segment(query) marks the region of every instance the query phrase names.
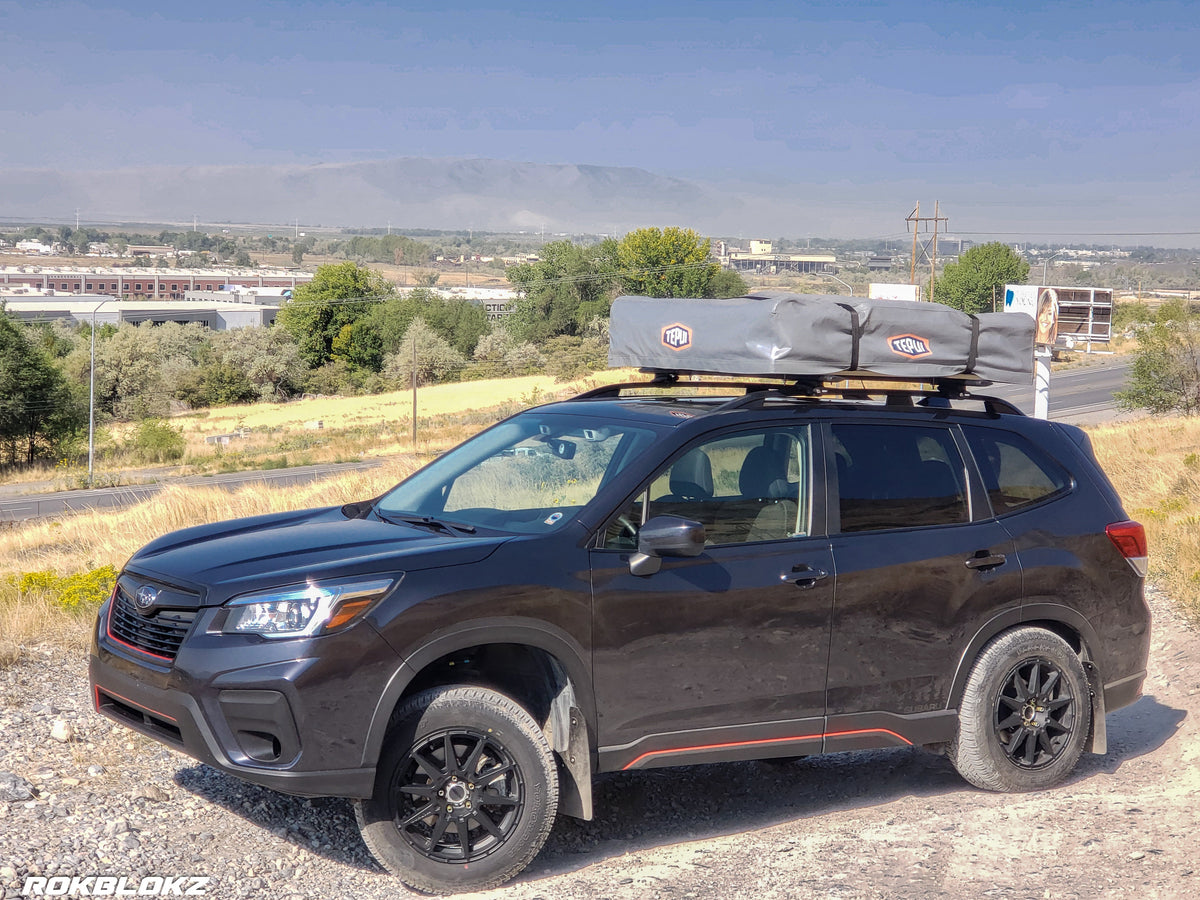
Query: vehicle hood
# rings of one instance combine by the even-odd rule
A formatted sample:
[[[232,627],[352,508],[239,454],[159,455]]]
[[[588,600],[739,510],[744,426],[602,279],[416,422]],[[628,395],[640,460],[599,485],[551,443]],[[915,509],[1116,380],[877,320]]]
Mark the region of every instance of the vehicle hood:
[[[259,516],[193,527],[170,533],[144,546],[128,562],[125,570],[199,593],[201,605],[219,605],[233,596],[246,592],[344,576],[379,575],[478,562],[493,552],[509,536],[448,535],[417,527],[392,524],[372,518],[349,518],[337,507]]]

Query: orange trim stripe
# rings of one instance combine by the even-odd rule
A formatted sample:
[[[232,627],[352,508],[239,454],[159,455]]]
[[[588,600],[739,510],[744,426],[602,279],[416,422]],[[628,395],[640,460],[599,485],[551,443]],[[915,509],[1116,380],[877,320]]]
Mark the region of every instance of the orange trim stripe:
[[[787,743],[822,738],[848,736],[876,733],[888,734],[911,746],[912,742],[893,731],[881,728],[872,728],[828,733],[824,733],[769,739],[762,739],[685,747],[650,751],[642,754],[626,765],[622,770],[629,770],[645,759],[651,757],[709,750]]]
[[[119,700],[131,706],[155,716],[169,721],[178,724],[178,720],[173,717],[132,700],[106,688],[94,687],[96,711],[100,712],[100,702],[99,697],[101,693]]]

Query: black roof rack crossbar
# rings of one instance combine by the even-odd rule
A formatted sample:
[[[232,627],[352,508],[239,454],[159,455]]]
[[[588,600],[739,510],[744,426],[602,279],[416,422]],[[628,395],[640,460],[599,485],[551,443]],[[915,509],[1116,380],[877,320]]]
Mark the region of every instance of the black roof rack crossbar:
[[[859,373],[826,377],[786,379],[779,375],[779,382],[755,381],[680,381],[676,373],[656,372],[653,380],[606,385],[578,394],[572,400],[594,400],[619,398],[626,391],[653,389],[672,391],[688,389],[720,389],[745,391],[744,395],[732,398],[712,408],[712,412],[760,406],[773,399],[806,398],[819,399],[867,400],[882,395],[887,406],[895,408],[912,407],[916,399],[927,401],[940,399],[947,402],[954,400],[982,402],[986,413],[1025,416],[1024,412],[1011,402],[995,397],[971,393],[968,388],[989,384],[958,378],[924,380],[918,383],[932,386],[927,388],[896,387],[896,378],[860,378]],[[841,386],[835,382],[861,381],[865,383]]]

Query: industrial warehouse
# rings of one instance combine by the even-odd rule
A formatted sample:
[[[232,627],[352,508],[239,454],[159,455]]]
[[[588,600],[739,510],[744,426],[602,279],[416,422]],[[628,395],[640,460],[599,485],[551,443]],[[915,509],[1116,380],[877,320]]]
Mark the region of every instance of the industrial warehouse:
[[[76,323],[128,324],[176,322],[182,324],[198,322],[213,330],[270,325],[295,286],[312,281],[312,274],[279,270],[250,271],[227,269],[182,270],[120,267],[58,268],[30,266],[0,267],[0,300],[9,315],[22,320],[44,322],[70,320]]]

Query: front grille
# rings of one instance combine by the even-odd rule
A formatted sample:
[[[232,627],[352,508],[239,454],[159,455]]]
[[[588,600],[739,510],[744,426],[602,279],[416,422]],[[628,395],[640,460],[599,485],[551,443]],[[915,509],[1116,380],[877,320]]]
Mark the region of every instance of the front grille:
[[[152,616],[143,616],[138,613],[123,586],[118,586],[109,617],[109,632],[112,637],[140,651],[165,660],[174,659],[197,614],[196,610],[159,609]]]

